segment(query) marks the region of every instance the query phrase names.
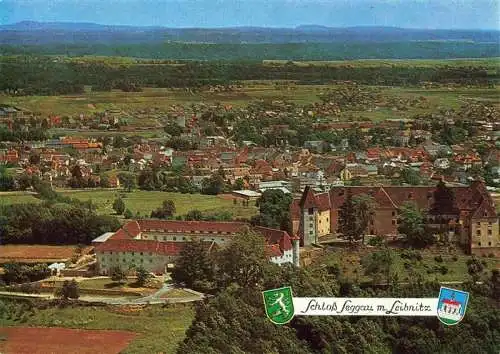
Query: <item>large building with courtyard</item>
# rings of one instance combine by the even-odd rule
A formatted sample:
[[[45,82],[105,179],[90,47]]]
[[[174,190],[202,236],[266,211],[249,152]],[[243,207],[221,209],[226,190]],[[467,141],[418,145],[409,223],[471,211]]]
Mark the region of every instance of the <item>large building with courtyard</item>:
[[[227,245],[237,234],[250,230],[261,235],[265,239],[267,254],[271,262],[278,264],[291,263],[299,266],[299,238],[292,237],[285,231],[270,228],[251,226],[242,222],[177,221],[149,219],[129,221],[115,233],[107,233],[93,240],[99,273],[105,275],[113,267],[119,266],[125,270],[135,266],[142,266],[148,271],[160,274],[165,273],[169,265],[174,265],[183,247],[191,240],[200,240],[204,242],[208,252]]]
[[[306,188],[301,198],[294,200],[291,206],[292,224],[293,233],[299,237],[301,246],[306,246],[320,243],[322,238],[329,235],[336,235],[339,231],[339,212],[348,194],[353,196],[362,195],[370,196],[376,205],[366,234],[387,237],[398,236],[398,215],[404,203],[414,203],[422,210],[427,212],[427,222],[437,237],[444,237],[446,241],[459,243],[469,254],[500,256],[499,220],[493,200],[482,181],[475,181],[468,186],[449,186],[453,199],[450,204],[450,210],[444,213],[436,212],[430,212],[433,207],[436,187],[421,186],[384,186],[334,187],[327,193],[314,193],[311,188]]]

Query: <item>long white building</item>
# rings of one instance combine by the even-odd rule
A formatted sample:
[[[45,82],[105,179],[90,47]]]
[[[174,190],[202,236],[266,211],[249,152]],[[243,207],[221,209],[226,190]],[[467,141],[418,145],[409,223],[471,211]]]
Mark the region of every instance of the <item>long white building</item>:
[[[292,237],[285,231],[262,227],[252,227],[246,223],[238,222],[177,221],[147,219],[131,221],[114,233],[107,233],[97,238],[93,242],[97,259],[98,269],[101,274],[107,274],[110,268],[117,266],[127,269],[133,265],[144,267],[146,270],[160,274],[164,273],[168,264],[174,264],[185,244],[191,240],[201,240],[206,242],[208,253],[216,247],[223,247],[239,233],[243,232],[249,228],[253,231],[262,235],[266,240],[268,256],[271,262],[278,264],[291,263],[299,267],[299,241],[298,237]]]

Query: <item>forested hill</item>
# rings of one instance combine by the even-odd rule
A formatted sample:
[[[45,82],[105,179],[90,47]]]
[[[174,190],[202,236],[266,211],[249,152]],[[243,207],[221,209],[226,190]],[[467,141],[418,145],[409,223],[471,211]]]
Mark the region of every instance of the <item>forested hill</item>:
[[[0,26],[0,55],[50,55],[83,56],[91,55],[104,56],[118,56],[154,59],[199,60],[319,60],[384,59],[440,59],[463,58],[487,58],[500,56],[500,31],[460,30],[424,30],[387,27],[365,27],[333,28],[317,26],[300,26],[296,28],[264,28],[250,27],[228,28],[176,28],[116,26],[110,26],[87,23],[52,23],[22,22],[17,24]]]
[[[295,28],[274,28],[252,27],[222,28],[176,28],[154,27],[113,26],[88,23],[59,23],[22,22],[14,24],[0,26],[0,44],[29,45],[55,43],[119,44],[134,43],[155,43],[167,41],[207,43],[314,43],[359,42],[377,42],[436,41],[464,41],[478,43],[499,43],[500,31],[486,30],[444,30],[410,29],[391,27],[358,27],[334,28],[319,26],[299,26]]]

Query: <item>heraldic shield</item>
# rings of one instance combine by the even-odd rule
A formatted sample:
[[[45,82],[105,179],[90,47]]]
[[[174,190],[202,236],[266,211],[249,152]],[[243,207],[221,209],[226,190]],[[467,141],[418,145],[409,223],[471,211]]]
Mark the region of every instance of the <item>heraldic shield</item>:
[[[443,324],[448,325],[455,325],[459,323],[464,317],[469,297],[469,293],[462,291],[445,287],[441,287],[438,301],[438,305],[437,314],[439,319]]]
[[[263,291],[263,295],[265,310],[267,317],[274,323],[279,325],[283,325],[291,321],[294,316],[294,310],[292,290],[291,287],[283,287],[281,288]]]

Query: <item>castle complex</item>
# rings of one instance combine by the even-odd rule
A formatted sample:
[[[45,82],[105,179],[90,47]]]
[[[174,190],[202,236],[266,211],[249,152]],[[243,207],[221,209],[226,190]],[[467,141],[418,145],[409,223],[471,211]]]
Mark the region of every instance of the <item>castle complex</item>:
[[[386,237],[398,235],[398,213],[402,205],[407,202],[414,202],[421,210],[430,211],[435,203],[434,194],[437,187],[375,186],[365,186],[361,187],[334,187],[328,192],[315,194],[311,188],[306,188],[301,198],[293,201],[291,207],[293,234],[299,236],[301,247],[319,243],[321,238],[338,232],[339,222],[339,211],[349,191],[353,196],[364,194],[372,197],[376,205],[366,234]],[[470,254],[485,255],[494,254],[500,257],[499,219],[497,215],[493,199],[486,189],[484,183],[475,180],[470,186],[450,187],[453,197],[450,210],[440,213],[428,213],[427,221],[432,230],[448,241],[458,243]],[[446,220],[444,228],[442,220]]]
[[[117,266],[127,269],[132,265],[144,267],[148,271],[160,274],[166,271],[168,264],[174,264],[184,246],[191,240],[203,240],[208,252],[218,247],[224,247],[238,234],[249,230],[262,235],[266,243],[266,252],[270,261],[277,264],[292,263],[299,267],[299,238],[290,237],[286,231],[263,227],[250,227],[247,223],[237,222],[180,221],[160,220],[134,220],[128,222],[116,232],[104,234],[93,241],[100,274],[108,274],[110,269]]]

